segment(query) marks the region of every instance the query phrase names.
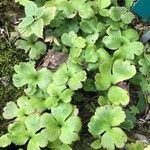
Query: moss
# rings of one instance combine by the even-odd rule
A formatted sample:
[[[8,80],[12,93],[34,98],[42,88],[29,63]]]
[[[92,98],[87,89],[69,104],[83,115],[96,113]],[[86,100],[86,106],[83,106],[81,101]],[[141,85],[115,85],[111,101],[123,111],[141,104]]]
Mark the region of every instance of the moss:
[[[11,49],[9,44],[8,46],[8,43],[1,39],[0,42],[0,130],[2,133],[4,129],[5,130],[4,121],[1,115],[4,107],[8,101],[14,101],[20,96],[23,91],[23,89],[18,89],[15,87],[14,86],[12,82],[12,76],[14,72],[14,68],[13,70],[14,65],[19,63],[20,62],[25,60],[26,58],[26,57],[23,51],[14,49],[14,46],[10,46],[12,47]]]

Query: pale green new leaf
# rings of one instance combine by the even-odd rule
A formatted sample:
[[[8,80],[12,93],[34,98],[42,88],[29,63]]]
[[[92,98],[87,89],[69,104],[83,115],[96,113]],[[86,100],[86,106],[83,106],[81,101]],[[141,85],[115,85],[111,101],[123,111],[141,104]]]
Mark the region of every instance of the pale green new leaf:
[[[39,59],[41,55],[45,53],[46,49],[46,45],[41,41],[37,41],[37,39],[33,36],[30,37],[23,40],[16,40],[18,41],[14,44],[16,45],[18,49],[24,49],[26,53],[29,52],[29,57],[32,59]]]
[[[121,81],[127,80],[133,77],[136,73],[136,69],[134,65],[132,65],[130,61],[124,61],[120,59],[119,59],[115,61],[113,65],[112,71],[113,75],[112,79],[112,83],[115,84]]]
[[[98,7],[102,9],[107,8],[109,5],[110,7],[111,1],[112,0],[97,0],[98,2]]]
[[[46,133],[48,137],[48,140],[51,142],[55,141],[59,138],[61,131],[59,125],[52,115],[47,113],[44,113],[41,117],[41,125],[42,127],[46,127]]]
[[[107,105],[106,106],[100,107],[97,108],[95,114],[91,119],[89,125],[88,123],[89,131],[90,133],[94,135],[99,135],[110,130],[112,126],[117,126],[123,122],[125,121],[125,113],[120,106],[110,107],[112,106]]]
[[[117,86],[114,86],[110,87],[108,94],[108,98],[110,102],[114,105],[119,105],[120,104],[126,106],[129,102],[130,99],[128,91],[121,88]]]
[[[126,150],[127,150],[150,150],[145,148],[145,149],[144,148],[144,143],[141,141],[136,141],[135,143],[127,144],[126,146]]]
[[[11,140],[8,138],[7,134],[3,134],[5,135],[0,136],[0,147],[4,147],[2,148],[6,147],[11,144]]]
[[[33,83],[36,77],[36,71],[34,67],[34,63],[20,63],[19,65],[15,65],[14,68],[14,69],[16,73],[16,74],[13,75],[13,82],[16,87],[20,87],[28,83],[30,84],[34,84]]]
[[[107,89],[108,89],[111,84],[111,80],[112,76],[111,73],[112,61],[110,60],[106,61],[104,61],[100,66],[99,68],[100,72],[101,73],[97,73],[95,77],[95,83],[97,90],[101,90],[103,91]]]
[[[8,136],[8,137],[14,144],[19,145],[24,145],[27,141],[29,139],[29,135],[24,124],[22,123],[24,122],[19,121],[15,121],[14,123],[9,125],[8,128],[8,133],[9,131]]]
[[[66,33],[62,35],[61,40],[64,45],[71,47],[74,41],[77,37],[76,33],[74,31],[70,31],[68,34]]]
[[[38,19],[36,22],[35,20],[31,27],[32,33],[33,33],[37,36],[42,38],[43,36],[43,32],[44,24],[43,19]]]
[[[101,145],[102,143],[103,148],[105,148],[109,150],[115,150],[115,146],[118,148],[123,148],[126,142],[127,142],[127,138],[126,134],[119,128],[115,127],[113,128],[109,131],[107,132],[103,135],[101,141],[102,139]]]
[[[16,4],[18,1],[19,3],[20,4],[24,6],[30,1],[28,0],[15,0]]]
[[[68,116],[69,118],[69,116],[73,110],[73,106],[71,104],[67,103],[68,104],[62,103],[61,103],[57,106],[52,108],[51,110],[52,114],[59,124],[63,124],[63,121],[64,123],[67,118]]]
[[[38,7],[37,6],[34,2],[30,1],[25,5],[25,15],[28,16],[34,16],[37,11],[38,11]]]
[[[37,115],[36,113],[28,116],[27,117],[25,120],[25,125],[27,129],[27,130],[31,137],[35,135],[37,131],[41,128],[40,123],[40,116],[37,112]]]
[[[56,12],[56,7],[49,7],[45,9],[44,12],[44,13],[41,18],[43,19],[44,25],[46,25],[50,24],[51,21],[55,18]]]
[[[75,74],[69,79],[68,84],[70,88],[70,89],[74,90],[78,90],[78,89],[82,88],[82,82],[86,80],[86,72],[85,71],[81,71]]]
[[[40,89],[45,90],[48,86],[52,79],[52,72],[46,68],[44,68],[40,69],[37,73],[37,85],[38,85]]]
[[[101,142],[101,140],[99,139],[97,140],[95,140],[91,145],[92,148],[95,149],[100,149],[102,147]]]
[[[22,36],[24,37],[28,37],[32,35],[32,33],[31,26],[34,21],[33,17],[31,16],[27,16],[27,18],[26,16],[18,26],[18,29]]]
[[[16,102],[8,102],[6,106],[7,107],[4,107],[3,117],[6,119],[12,119],[16,117],[17,117],[17,112],[18,108],[16,104],[14,103]]]

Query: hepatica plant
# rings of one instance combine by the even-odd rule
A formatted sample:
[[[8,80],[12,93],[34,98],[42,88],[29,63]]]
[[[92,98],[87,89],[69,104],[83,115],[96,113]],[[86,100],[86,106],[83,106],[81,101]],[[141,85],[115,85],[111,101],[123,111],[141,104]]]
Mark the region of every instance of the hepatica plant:
[[[79,111],[76,105],[77,93],[84,92],[95,93],[97,100],[93,99],[91,101],[99,104],[88,123],[88,130],[93,138],[92,148],[97,149],[103,148],[108,150],[123,149],[128,139],[125,130],[130,131],[134,126],[135,116],[138,112],[137,107],[132,107],[129,111],[126,106],[131,102],[130,93],[131,78],[133,83],[137,78],[144,83],[140,85],[143,92],[150,91],[149,85],[150,81],[145,79],[148,75],[150,71],[150,61],[148,53],[144,52],[144,46],[139,40],[139,35],[137,31],[131,28],[130,25],[135,16],[130,12],[133,0],[126,0],[123,7],[119,6],[116,0],[45,0],[41,1],[35,0],[15,0],[24,8],[25,12],[24,17],[19,24],[17,29],[20,35],[16,43],[17,50],[23,49],[29,56],[28,62],[21,62],[14,66],[14,74],[12,78],[14,85],[18,88],[24,87],[24,93],[16,101],[8,102],[4,109],[3,114],[4,118],[11,121],[5,134],[0,136],[0,147],[4,148],[8,146],[12,143],[20,147],[24,145],[29,150],[39,150],[43,148],[55,150],[71,150],[75,141],[80,140],[80,133],[82,125],[81,119],[78,115]],[[49,47],[53,52],[67,53],[67,60],[58,64],[56,70],[52,70],[38,65],[48,50]],[[56,56],[51,56],[47,61],[51,62]],[[51,39],[45,44],[45,39]]]

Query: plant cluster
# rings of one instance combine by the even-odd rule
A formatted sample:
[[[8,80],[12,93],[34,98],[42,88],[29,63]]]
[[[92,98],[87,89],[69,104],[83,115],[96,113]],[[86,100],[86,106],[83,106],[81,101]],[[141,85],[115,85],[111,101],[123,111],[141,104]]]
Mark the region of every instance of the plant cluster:
[[[134,124],[136,120],[136,115],[141,111],[140,106],[130,106],[128,110],[124,108],[130,103],[130,84],[139,85],[143,93],[150,93],[150,80],[149,76],[150,70],[150,57],[147,50],[144,50],[144,45],[139,40],[139,35],[136,31],[129,26],[135,16],[130,12],[130,8],[134,0],[126,0],[124,7],[119,6],[116,0],[113,1],[109,0],[48,0],[39,1],[21,0],[15,0],[25,7],[25,16],[19,24],[18,29],[20,36],[16,43],[17,48],[25,50],[29,55],[29,62],[22,62],[14,67],[15,73],[13,76],[13,83],[18,88],[24,86],[25,90],[23,95],[15,102],[9,102],[4,109],[3,116],[6,119],[13,119],[13,122],[8,125],[8,132],[0,137],[0,147],[5,147],[13,143],[20,146],[27,145],[27,150],[39,150],[46,147],[50,149],[59,150],[70,150],[73,143],[79,139],[79,134],[82,125],[78,110],[76,106],[71,104],[75,94],[79,89],[83,89],[89,92],[97,92],[99,107],[95,109],[95,114],[92,116],[88,125],[89,131],[96,140],[90,145],[95,149],[104,148],[110,150],[117,148],[122,149],[125,145],[128,139],[125,130],[129,131],[134,128]],[[48,47],[55,51],[68,53],[68,60],[55,70],[50,70],[46,68],[38,68],[35,61],[45,55]],[[132,149],[132,147],[141,146],[137,143],[124,148],[128,150]],[[43,40],[47,38],[50,38],[50,44],[46,44]],[[148,100],[147,94],[144,98]]]

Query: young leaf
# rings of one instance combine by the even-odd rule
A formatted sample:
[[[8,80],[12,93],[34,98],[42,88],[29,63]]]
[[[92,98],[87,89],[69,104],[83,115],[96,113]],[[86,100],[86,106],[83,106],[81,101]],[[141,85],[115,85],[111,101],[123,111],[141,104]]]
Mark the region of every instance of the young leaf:
[[[105,133],[102,137],[102,141],[101,143],[104,149],[105,148],[109,150],[114,150],[116,145],[117,148],[123,148],[125,144],[126,141],[127,143],[127,138],[126,134],[119,128],[115,127],[113,128],[109,131]]]
[[[9,125],[8,128],[8,133],[9,131],[8,136],[8,137],[14,144],[19,145],[24,145],[27,141],[29,138],[29,136],[25,126],[23,123],[24,122],[19,121],[15,121],[14,123]]]
[[[11,142],[7,135],[7,134],[0,136],[0,147],[4,147],[2,148],[6,147],[11,144]]]
[[[50,24],[51,21],[55,18],[56,12],[56,7],[49,7],[51,8],[47,8],[44,10],[44,14],[42,16],[42,20],[43,18],[44,25],[46,25]]]
[[[44,23],[42,19],[39,19],[33,23],[31,27],[32,32],[37,36],[42,38],[43,37],[43,33]]]
[[[16,102],[11,102],[7,103],[6,107],[4,107],[3,117],[6,119],[12,119],[16,117],[17,116],[17,112],[18,108],[16,104],[14,103]]]
[[[127,144],[126,149],[127,150],[144,150],[142,149],[146,150],[144,148],[144,144],[140,141],[136,141],[135,143]]]
[[[92,148],[95,149],[100,149],[102,147],[101,142],[99,139],[97,140],[95,140],[91,145]]]
[[[15,3],[20,2],[18,3],[24,6],[30,1],[28,0],[15,0]]]
[[[45,113],[45,114],[42,115],[41,124],[41,126],[46,127],[46,130],[48,135],[49,141],[53,142],[59,139],[62,143],[67,144],[71,144],[72,142],[77,140],[79,130],[81,129],[81,122],[79,118],[79,117],[76,116],[76,114],[72,114],[74,110],[74,107],[70,104],[60,103],[58,106],[54,107],[51,109],[52,113],[50,114]]]
[[[53,80],[56,85],[61,85],[65,84],[69,85],[70,89],[72,90],[76,90],[82,88],[82,82],[86,80],[86,72],[83,70],[82,70],[81,66],[78,65],[71,62],[66,62],[68,63],[65,63],[55,72]]]
[[[125,90],[121,88],[116,86],[112,86],[109,90],[108,94],[108,98],[110,102],[114,105],[119,105],[120,104],[125,106],[129,103],[129,99],[130,100],[128,91]]]
[[[117,60],[114,62],[112,71],[113,73],[112,83],[115,84],[121,81],[127,80],[131,78],[136,74],[136,70],[135,66],[131,65],[131,62],[129,61],[124,61],[120,59],[118,60]]]
[[[37,11],[38,11],[38,7],[37,6],[34,2],[30,1],[25,5],[25,15],[28,16],[34,16]]]
[[[29,57],[32,59],[39,59],[41,55],[45,53],[46,51],[46,45],[41,41],[37,41],[37,38],[33,36],[30,37],[25,39],[20,40],[16,40],[18,41],[14,44],[16,45],[18,49],[24,49],[26,53],[29,52]]]
[[[103,148],[106,148],[110,150],[114,150],[115,148],[115,146],[119,148],[122,148],[127,140],[127,136],[126,135],[120,128],[116,127],[117,126],[123,122],[125,121],[125,114],[121,107],[119,106],[112,107],[108,105],[105,105],[107,106],[97,108],[95,114],[91,119],[89,125],[88,123],[89,131],[90,133],[95,136],[102,136],[101,138],[101,142],[99,139],[99,145],[101,144]]]

